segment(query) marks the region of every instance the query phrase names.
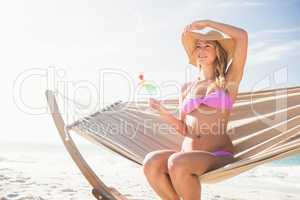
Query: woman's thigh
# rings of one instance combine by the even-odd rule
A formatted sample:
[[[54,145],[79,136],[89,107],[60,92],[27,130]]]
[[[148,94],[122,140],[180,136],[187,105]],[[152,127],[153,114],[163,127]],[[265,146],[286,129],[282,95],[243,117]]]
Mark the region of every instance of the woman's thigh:
[[[194,150],[195,151],[179,152],[174,153],[169,157],[168,162],[168,170],[178,170],[185,173],[189,173],[197,175],[201,175],[206,172],[226,165],[234,161],[234,158],[229,156],[217,157],[213,155],[209,152],[204,151],[200,151]]]
[[[168,158],[173,154],[177,152],[178,151],[172,150],[159,150],[148,153],[143,160],[143,167],[149,170],[149,168],[153,169],[154,170],[160,170],[167,173],[168,171]]]

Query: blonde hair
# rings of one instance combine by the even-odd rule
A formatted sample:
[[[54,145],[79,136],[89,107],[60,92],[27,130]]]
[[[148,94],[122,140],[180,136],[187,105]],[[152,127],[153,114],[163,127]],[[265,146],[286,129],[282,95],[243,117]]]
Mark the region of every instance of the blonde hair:
[[[221,46],[219,42],[215,40],[216,41],[206,41],[214,45],[216,49],[216,58],[214,62],[215,68],[215,75],[216,73],[215,81],[209,85],[208,89],[210,88],[212,89],[216,87],[226,89],[226,84],[225,75],[226,69],[228,62],[228,55],[224,48]],[[201,69],[201,66],[200,67]]]

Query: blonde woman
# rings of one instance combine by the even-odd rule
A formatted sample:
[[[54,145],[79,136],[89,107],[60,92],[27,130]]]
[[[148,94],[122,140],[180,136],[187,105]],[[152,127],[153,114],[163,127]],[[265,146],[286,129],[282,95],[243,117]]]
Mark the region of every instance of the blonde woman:
[[[164,200],[178,200],[182,198],[185,200],[199,200],[201,196],[201,184],[198,177],[204,173],[228,164],[234,161],[234,147],[229,137],[226,133],[228,119],[238,92],[239,85],[242,79],[244,67],[247,55],[248,37],[246,31],[241,28],[226,24],[209,20],[200,20],[186,26],[182,34],[182,43],[189,59],[189,63],[193,65],[200,71],[197,79],[183,85],[179,100],[179,118],[172,115],[159,101],[152,98],[149,99],[149,105],[160,113],[161,118],[175,128],[184,137],[180,152],[172,150],[160,150],[152,152],[146,155],[143,164],[144,173],[150,185],[160,198]],[[214,29],[206,33],[195,32],[195,30],[200,30],[206,27]]]

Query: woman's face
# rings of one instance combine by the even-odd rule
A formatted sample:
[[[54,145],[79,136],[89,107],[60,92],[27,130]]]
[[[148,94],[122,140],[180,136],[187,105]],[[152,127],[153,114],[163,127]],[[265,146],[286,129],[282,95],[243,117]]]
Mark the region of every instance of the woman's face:
[[[213,63],[216,58],[216,49],[212,42],[199,40],[196,42],[196,46],[195,53],[196,58],[201,66],[209,65],[213,64]]]

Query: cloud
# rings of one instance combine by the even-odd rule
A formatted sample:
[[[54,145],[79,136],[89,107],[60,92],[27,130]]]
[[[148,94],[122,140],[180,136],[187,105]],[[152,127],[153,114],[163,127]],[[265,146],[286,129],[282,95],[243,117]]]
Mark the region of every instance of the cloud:
[[[222,7],[227,7],[225,8],[232,7],[255,7],[264,6],[268,4],[271,4],[279,6],[288,6],[296,4],[300,3],[299,2],[298,0],[282,1],[278,0],[264,1],[260,0],[230,0],[226,1],[225,3],[225,1],[218,4],[217,5],[217,6]]]
[[[230,7],[254,7],[261,6],[265,5],[265,3],[260,1],[228,1],[220,3],[216,6],[223,7],[227,7],[225,8]]]
[[[300,40],[293,40],[291,41],[282,41],[281,43],[271,44],[270,41],[265,41],[259,42],[254,44],[249,47],[249,52],[248,63],[251,64],[258,64],[265,63],[282,59],[285,57],[292,55],[300,55]]]
[[[300,32],[300,27],[292,27],[290,28],[280,29],[276,29],[264,30],[260,32],[262,33],[279,33],[277,34],[285,33],[289,33]]]
[[[248,63],[255,64],[267,63],[273,61],[279,61],[277,60],[288,58],[295,55],[300,55],[300,39],[294,39],[296,35],[298,35],[300,31],[300,27],[288,27],[286,28],[277,28],[261,30],[250,34],[249,33],[250,41],[255,41],[249,43],[249,56]]]
[[[249,34],[249,37],[253,39],[258,39],[262,40],[262,36],[263,37],[271,38],[269,37],[273,35],[271,34],[277,34],[276,37],[278,38],[279,35],[283,35],[282,36],[289,34],[295,34],[300,33],[300,27],[291,27],[287,28],[281,28],[262,30]]]

